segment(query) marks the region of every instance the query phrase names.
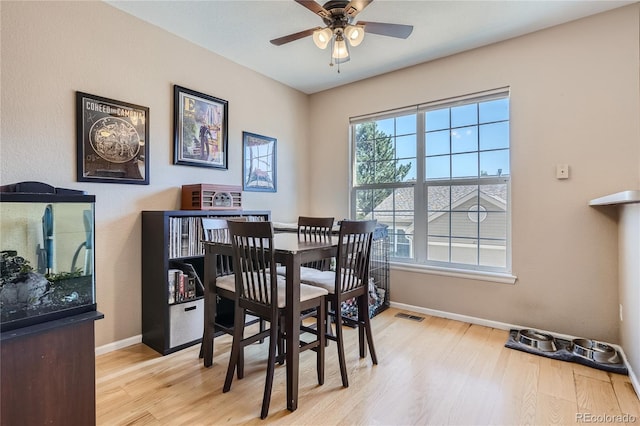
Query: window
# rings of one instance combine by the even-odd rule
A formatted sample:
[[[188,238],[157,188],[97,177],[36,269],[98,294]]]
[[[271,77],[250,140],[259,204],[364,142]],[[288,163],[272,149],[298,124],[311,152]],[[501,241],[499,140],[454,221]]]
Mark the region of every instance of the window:
[[[485,271],[510,272],[510,223],[509,200],[510,187],[509,92],[507,88],[494,91],[420,105],[410,108],[351,119],[351,134],[353,146],[352,211],[356,219],[373,218],[387,226],[393,261]]]

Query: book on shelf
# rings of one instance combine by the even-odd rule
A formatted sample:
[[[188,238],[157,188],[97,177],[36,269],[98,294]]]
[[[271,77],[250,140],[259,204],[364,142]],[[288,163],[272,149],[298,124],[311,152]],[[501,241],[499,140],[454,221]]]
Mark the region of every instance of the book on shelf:
[[[168,303],[173,305],[176,301],[176,293],[177,285],[176,287],[177,279],[177,274],[183,272],[178,269],[168,269]]]
[[[204,294],[204,286],[199,274],[191,263],[172,260],[171,263],[171,270],[175,271],[176,290],[175,295],[175,303],[182,302],[194,299]]]

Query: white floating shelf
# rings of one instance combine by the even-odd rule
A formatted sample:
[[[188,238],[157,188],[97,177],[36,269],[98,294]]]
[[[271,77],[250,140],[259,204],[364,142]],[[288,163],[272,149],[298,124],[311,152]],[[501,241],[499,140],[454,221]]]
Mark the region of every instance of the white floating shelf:
[[[640,203],[640,190],[628,190],[608,195],[598,198],[594,199],[589,202],[589,205],[593,206],[602,205],[614,205],[619,204]]]

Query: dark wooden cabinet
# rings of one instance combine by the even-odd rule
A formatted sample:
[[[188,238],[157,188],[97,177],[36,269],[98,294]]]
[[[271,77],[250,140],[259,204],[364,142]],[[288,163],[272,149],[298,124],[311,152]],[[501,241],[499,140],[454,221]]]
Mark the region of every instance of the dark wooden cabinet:
[[[23,425],[46,425],[83,426],[96,425],[95,385],[95,362],[94,321],[104,316],[99,312],[94,311],[2,333],[0,345],[0,382],[2,387],[1,398],[0,424],[4,426]]]
[[[142,211],[142,342],[163,355],[200,343],[203,334],[204,318],[204,300],[202,292],[197,291],[195,298],[180,302],[170,303],[169,292],[169,270],[180,269],[186,264],[190,265],[204,282],[204,257],[201,243],[202,235],[200,219],[204,217],[247,217],[251,220],[270,220],[270,211],[216,210],[207,211],[179,210],[177,211]],[[218,302],[217,313],[217,321],[222,323],[224,318],[228,318],[229,324],[233,323],[233,304],[223,299]]]

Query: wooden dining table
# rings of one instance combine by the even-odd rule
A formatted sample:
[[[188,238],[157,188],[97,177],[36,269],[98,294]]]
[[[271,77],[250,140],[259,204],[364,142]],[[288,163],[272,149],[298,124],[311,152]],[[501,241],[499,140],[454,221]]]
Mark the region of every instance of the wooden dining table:
[[[299,358],[300,326],[301,322],[300,301],[300,266],[305,263],[336,256],[339,241],[337,236],[319,241],[310,240],[300,237],[295,233],[285,232],[274,234],[275,261],[286,267],[286,297],[285,320],[286,370],[287,408],[291,411],[296,411],[298,400]],[[215,332],[216,304],[216,284],[217,268],[216,255],[232,256],[232,248],[230,243],[210,242],[205,242],[205,283],[204,334],[203,355],[205,368],[213,365],[213,344]]]

